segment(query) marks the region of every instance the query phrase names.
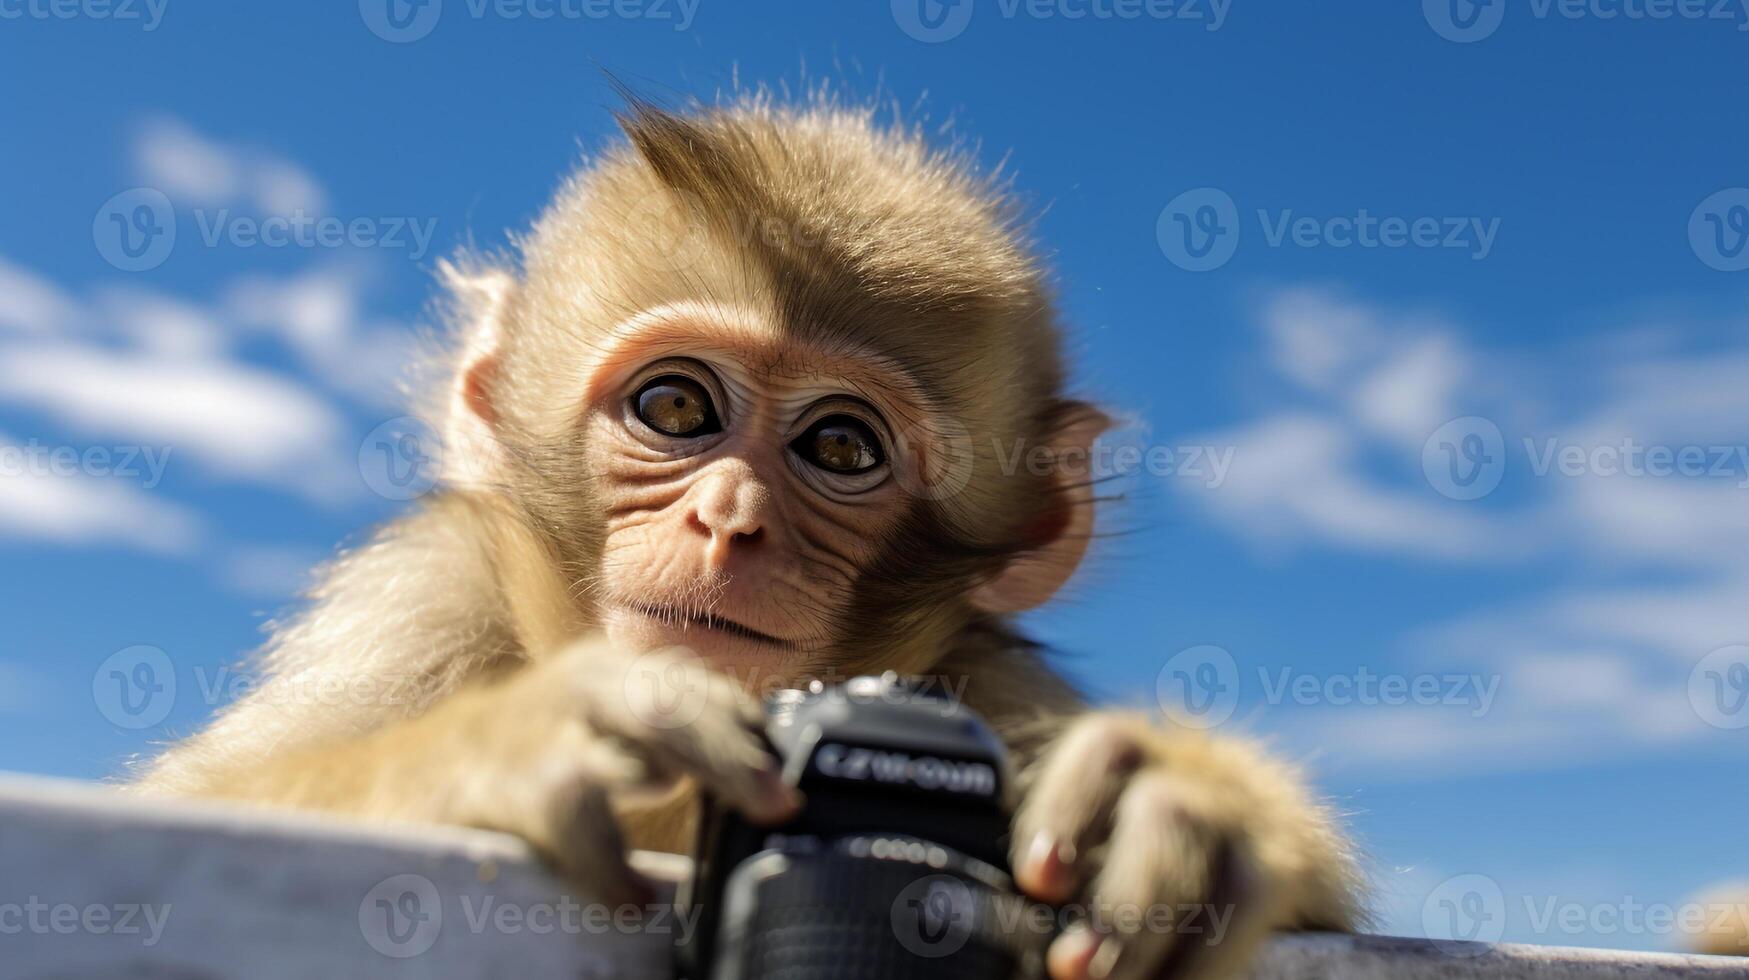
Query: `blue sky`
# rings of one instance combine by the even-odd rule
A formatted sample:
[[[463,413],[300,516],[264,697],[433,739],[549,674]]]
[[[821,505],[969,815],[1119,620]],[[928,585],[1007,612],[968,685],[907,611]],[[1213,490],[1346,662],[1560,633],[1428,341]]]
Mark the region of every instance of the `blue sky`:
[[[1108,702],[1204,708],[1207,723],[1268,737],[1350,815],[1379,888],[1383,927],[1557,943],[1668,949],[1677,939],[1634,908],[1682,903],[1722,878],[1749,878],[1742,838],[1749,717],[1749,316],[1749,137],[1740,117],[1749,17],[1737,3],[1318,4],[1101,0],[821,3],[444,1],[397,30],[376,1],[317,5],[165,0],[122,7],[0,0],[0,447],[0,543],[9,629],[0,650],[0,768],[98,778],[155,740],[192,728],[241,683],[228,666],[256,644],[265,619],[290,608],[306,567],[407,505],[377,454],[410,430],[393,385],[409,336],[425,320],[434,263],[463,246],[500,247],[531,220],[561,175],[612,133],[608,69],[642,92],[669,101],[752,83],[836,86],[974,140],[984,161],[1008,160],[1055,263],[1085,395],[1131,413],[1112,443],[1154,451],[1127,479],[1106,540],[1066,601],[1033,619],[1072,673]],[[176,683],[142,729],[106,683],[161,655]],[[276,214],[326,218],[331,235],[272,245],[251,236]]]

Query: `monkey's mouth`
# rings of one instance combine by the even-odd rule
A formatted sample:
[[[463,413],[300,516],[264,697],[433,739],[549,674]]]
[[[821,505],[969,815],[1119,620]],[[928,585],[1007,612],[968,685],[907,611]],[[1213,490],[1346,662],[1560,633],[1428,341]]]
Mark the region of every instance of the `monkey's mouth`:
[[[760,631],[737,622],[714,614],[685,612],[671,607],[636,604],[628,604],[626,608],[669,626],[691,627],[718,632],[744,639],[786,649],[795,646],[792,642]]]

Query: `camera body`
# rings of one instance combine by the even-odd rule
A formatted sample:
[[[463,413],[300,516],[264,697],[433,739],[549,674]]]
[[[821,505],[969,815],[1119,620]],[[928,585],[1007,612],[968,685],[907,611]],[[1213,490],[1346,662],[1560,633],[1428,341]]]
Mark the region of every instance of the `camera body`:
[[[806,796],[803,812],[781,827],[755,827],[709,799],[703,804],[693,879],[682,888],[681,903],[697,919],[688,941],[678,948],[680,975],[695,980],[752,980],[769,975],[805,978],[1009,978],[1039,973],[1044,938],[1016,927],[1029,906],[1012,885],[1007,862],[1012,775],[1002,742],[979,717],[953,699],[929,693],[925,684],[890,674],[778,693],[766,701],[768,742],[782,764],[783,779]]]

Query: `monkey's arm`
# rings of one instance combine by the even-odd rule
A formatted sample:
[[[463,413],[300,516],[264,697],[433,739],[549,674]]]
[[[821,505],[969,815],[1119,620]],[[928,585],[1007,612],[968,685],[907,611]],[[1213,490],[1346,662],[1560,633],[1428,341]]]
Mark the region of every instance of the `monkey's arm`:
[[[200,786],[197,795],[341,812],[373,820],[451,823],[503,831],[522,837],[561,871],[603,898],[634,901],[644,893],[643,882],[627,863],[611,794],[672,784],[681,774],[695,778],[719,798],[757,818],[782,817],[799,803],[777,778],[775,764],[754,734],[762,716],[734,685],[716,678],[695,661],[663,656],[625,657],[590,639],[556,655],[465,686],[438,701],[427,712],[362,733],[268,753]],[[679,708],[661,699],[672,691],[685,692]],[[676,710],[685,710],[684,724],[663,724]],[[653,673],[671,690],[644,683]]]
[[[271,639],[253,667],[260,677],[236,703],[224,707],[203,731],[172,746],[138,772],[131,786],[145,792],[188,795],[235,794],[234,787],[269,762],[311,746],[340,743],[423,713],[441,698],[484,674],[520,663],[522,647],[501,609],[486,524],[466,499],[443,495],[422,510],[388,525],[367,544],[322,571],[305,610],[288,623],[275,626]]]
[[[608,791],[693,775],[723,798],[756,814],[792,805],[772,770],[773,762],[751,734],[759,715],[732,686],[714,682],[697,663],[676,663],[662,681],[696,694],[694,724],[664,727],[650,687],[629,675],[667,670],[661,658],[628,658],[597,638],[538,647],[579,627],[542,615],[542,583],[516,582],[521,609],[503,609],[501,565],[542,566],[506,559],[506,547],[527,546],[512,527],[463,497],[442,497],[421,513],[398,522],[329,571],[304,615],[274,636],[264,661],[265,682],[223,712],[206,730],[163,753],[129,788],[142,793],[209,797],[332,811],[370,819],[465,824],[521,835],[580,882],[623,894],[629,881]],[[544,650],[532,660],[523,649]]]

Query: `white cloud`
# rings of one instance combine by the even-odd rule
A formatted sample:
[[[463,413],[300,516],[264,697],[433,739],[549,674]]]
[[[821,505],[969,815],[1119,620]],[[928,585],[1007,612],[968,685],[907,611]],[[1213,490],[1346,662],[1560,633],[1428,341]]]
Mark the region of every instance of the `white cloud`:
[[[138,288],[121,287],[102,290],[97,301],[97,320],[143,350],[156,355],[185,359],[222,357],[230,346],[231,338],[224,324],[210,312],[198,305]]]
[[[360,307],[366,271],[345,266],[284,277],[246,276],[223,288],[218,304],[194,302],[131,285],[98,288],[88,308],[42,277],[0,259],[0,294],[0,325],[13,325],[12,334],[0,332],[0,402],[47,413],[80,436],[169,448],[219,478],[288,489],[322,501],[337,502],[361,493],[344,408],[322,387],[376,411],[401,405],[400,379],[413,349],[412,331],[392,323],[366,320]],[[320,388],[293,374],[244,363],[235,352],[250,335],[270,338],[297,358]]]
[[[1483,609],[1410,631],[1395,647],[1408,664],[1437,674],[1455,668],[1500,678],[1499,699],[1483,717],[1428,707],[1283,710],[1270,723],[1326,750],[1332,763],[1400,773],[1529,767],[1693,744],[1721,737],[1688,699],[1688,673],[1711,650],[1749,642],[1749,450],[1749,411],[1749,346],[1685,356],[1680,330],[1589,348],[1582,370],[1559,356],[1539,375],[1510,353],[1476,347],[1443,318],[1401,314],[1319,290],[1290,290],[1264,304],[1261,322],[1269,365],[1283,383],[1281,405],[1223,434],[1194,440],[1236,447],[1227,483],[1193,497],[1235,534],[1263,547],[1325,548],[1404,560],[1537,562],[1548,583],[1514,603]],[[1420,469],[1424,441],[1440,424],[1464,414],[1492,418],[1504,432],[1511,492],[1478,501],[1449,501],[1431,488]],[[1533,460],[1551,444],[1590,452],[1627,446],[1702,447],[1728,474],[1694,477],[1614,474],[1589,464],[1579,472],[1536,472]]]
[[[115,544],[160,553],[183,553],[194,547],[201,535],[201,521],[186,509],[112,476],[59,475],[25,466],[0,466],[0,530],[13,537],[73,545]],[[18,442],[0,439],[0,457],[17,460]]]
[[[401,324],[367,319],[360,300],[371,278],[365,268],[331,268],[279,279],[256,274],[213,289],[216,301],[170,295],[131,283],[71,289],[0,257],[0,404],[31,413],[34,446],[143,447],[171,454],[173,469],[191,464],[202,476],[296,493],[327,504],[358,500],[363,493],[347,403],[379,408],[399,403],[395,382],[411,350],[411,333]],[[113,477],[51,475],[33,472],[5,474],[0,483],[0,535],[72,543],[111,544],[167,552],[188,551],[203,537],[197,517],[159,494]],[[296,163],[259,148],[212,138],[174,118],[156,118],[137,127],[130,158],[137,176],[184,207],[233,208],[261,214],[322,213],[325,205],[322,185]],[[284,593],[294,558],[270,549],[234,549],[218,559],[233,586],[258,594]],[[252,363],[263,338],[287,350],[303,369]]]
[[[57,286],[29,271],[0,259],[0,329],[42,334],[71,328],[78,322],[80,311],[77,303]]]
[[[1468,371],[1464,356],[1450,338],[1438,334],[1415,337],[1383,359],[1378,366],[1358,380],[1348,401],[1357,420],[1373,431],[1418,450],[1430,433],[1453,417],[1452,403],[1456,389],[1462,384]]]
[[[242,326],[279,337],[319,377],[337,389],[375,408],[400,404],[399,384],[412,353],[412,332],[395,324],[365,322],[361,314],[359,274],[354,270],[331,268],[284,279],[256,276],[242,278],[227,289],[223,304],[226,316]]]
[[[1491,560],[1522,547],[1525,541],[1503,522],[1432,494],[1400,490],[1369,481],[1359,471],[1356,457],[1362,448],[1353,433],[1332,418],[1284,412],[1241,430],[1198,436],[1194,444],[1233,447],[1233,463],[1225,481],[1214,488],[1193,487],[1203,504],[1236,531],[1260,544],[1339,541],[1348,547],[1443,559]]]
[[[224,476],[291,488],[319,498],[336,499],[345,492],[346,464],[338,451],[345,423],[332,406],[302,387],[277,375],[228,361],[186,359],[68,344],[17,344],[0,347],[0,399],[51,413],[82,434],[162,447],[190,456]]]
[[[321,186],[296,164],[266,152],[209,138],[179,120],[158,117],[141,125],[133,149],[135,166],[146,183],[164,192],[174,201],[192,206],[211,207],[246,204],[266,214],[320,213],[325,205]]]

